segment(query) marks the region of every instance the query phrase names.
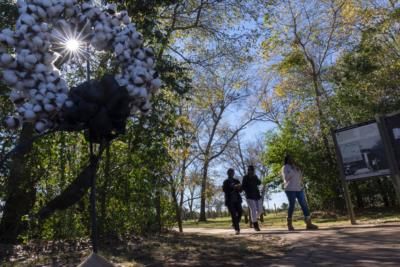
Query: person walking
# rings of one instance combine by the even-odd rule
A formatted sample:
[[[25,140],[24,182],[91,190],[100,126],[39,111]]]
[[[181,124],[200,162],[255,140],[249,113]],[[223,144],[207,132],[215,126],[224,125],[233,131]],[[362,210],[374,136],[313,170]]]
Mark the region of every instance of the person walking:
[[[255,173],[255,170],[253,165],[248,166],[247,174],[243,178],[242,183],[242,187],[245,192],[246,196],[247,203],[250,211],[250,218],[253,225],[255,231],[260,231],[259,225],[258,223],[258,219],[261,214],[263,209],[262,204],[261,195],[258,187],[261,183],[260,179],[259,179]]]
[[[305,196],[303,185],[302,181],[303,175],[299,167],[295,163],[293,159],[290,155],[286,155],[284,161],[284,165],[281,171],[284,182],[284,189],[287,196],[289,202],[287,222],[287,226],[289,231],[293,231],[294,229],[292,222],[292,218],[294,211],[296,200],[297,199],[301,207],[304,217],[307,230],[313,230],[318,229],[318,226],[312,224],[309,210]]]
[[[240,228],[239,224],[241,219],[242,213],[242,204],[241,206],[242,199],[240,194],[242,190],[241,186],[240,181],[234,178],[235,171],[230,167],[227,172],[228,177],[223,183],[223,191],[225,194],[225,203],[231,216],[233,226],[235,230],[236,235],[240,234]]]

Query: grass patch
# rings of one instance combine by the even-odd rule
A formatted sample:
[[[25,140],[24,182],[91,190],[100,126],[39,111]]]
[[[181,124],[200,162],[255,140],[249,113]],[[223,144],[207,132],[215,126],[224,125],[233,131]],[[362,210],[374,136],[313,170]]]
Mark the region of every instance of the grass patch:
[[[400,212],[392,210],[374,209],[356,211],[356,217],[357,223],[364,224],[370,224],[392,222],[400,222]],[[315,223],[322,227],[330,227],[350,225],[350,222],[346,215],[344,215],[328,212],[314,212],[312,215],[314,224]],[[211,218],[206,221],[208,222],[199,222],[196,220],[192,220],[184,221],[184,227],[191,228],[206,228],[227,229],[231,229],[231,221],[230,217],[223,217],[221,218]],[[287,212],[278,212],[276,213],[268,213],[264,218],[264,222],[260,223],[263,227],[278,228],[286,228],[286,220]],[[294,226],[300,228],[304,227],[303,216],[301,210],[296,210],[293,219]],[[249,224],[244,222],[243,218],[242,216],[241,227],[242,229],[249,228]]]

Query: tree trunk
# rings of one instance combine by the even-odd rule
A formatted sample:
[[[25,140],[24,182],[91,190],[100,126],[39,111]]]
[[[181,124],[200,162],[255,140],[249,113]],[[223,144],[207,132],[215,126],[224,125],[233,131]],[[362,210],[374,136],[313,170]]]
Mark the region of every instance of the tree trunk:
[[[363,198],[357,183],[353,183],[352,186],[352,187],[354,190],[356,198],[357,207],[360,209],[364,208],[365,205],[364,204]]]
[[[181,178],[180,182],[179,203],[180,219],[181,225],[182,223],[182,216],[184,196],[184,192],[185,188],[184,189],[185,184],[186,168],[186,158],[184,158],[182,166]]]
[[[207,221],[206,216],[206,188],[207,184],[208,168],[209,161],[206,159],[204,163],[203,169],[203,173],[201,187],[201,202],[200,209],[199,222],[205,222]]]
[[[36,192],[35,187],[37,179],[31,177],[30,169],[28,165],[29,155],[32,149],[32,143],[30,140],[33,134],[33,126],[30,124],[24,124],[20,136],[18,143],[19,149],[15,152],[11,158],[10,175],[7,181],[7,195],[3,213],[3,217],[0,224],[0,243],[16,243],[19,235],[23,230],[25,226],[22,217],[30,212],[34,204],[36,196]]]
[[[64,189],[67,181],[66,182],[66,177],[65,173],[66,169],[66,140],[65,135],[67,135],[63,132],[60,132],[59,151],[59,165],[60,181],[59,183],[60,189]],[[67,228],[68,226],[64,223],[68,222],[68,218],[72,215],[66,212],[61,214],[60,218],[57,222],[55,226],[56,230],[56,235],[54,236],[62,236],[61,231]],[[60,231],[60,234],[57,234],[58,231]],[[51,150],[51,148],[48,149]],[[49,153],[50,155],[50,150]]]
[[[178,198],[177,197],[175,188],[173,184],[171,184],[171,194],[173,201],[175,209],[176,220],[178,224],[179,232],[183,232],[182,222],[181,209],[178,202]]]
[[[155,202],[156,214],[157,232],[161,232],[162,228],[161,209],[161,194],[158,181],[156,183]],[[156,179],[158,179],[157,177]]]
[[[386,208],[390,206],[390,203],[387,190],[386,190],[382,181],[380,177],[375,179],[377,180],[376,181],[384,203],[384,205]]]
[[[191,198],[188,202],[189,211],[190,217],[192,220],[194,216],[193,215],[193,205],[194,199],[193,201],[193,197],[191,194]]]
[[[321,134],[326,151],[326,155],[329,162],[332,167],[333,165],[333,160],[331,152],[327,135],[325,133],[326,125],[327,127],[325,117],[323,113],[320,101],[320,92],[318,80],[318,76],[315,72],[313,75],[313,81],[315,94],[315,98],[316,104],[318,111],[319,119]],[[313,65],[313,69],[314,71],[314,67]]]
[[[108,189],[110,180],[111,180],[110,175],[110,146],[109,144],[106,148],[106,154],[104,170],[104,181],[101,188],[100,193],[99,199],[100,203],[100,212],[99,231],[100,235],[104,236],[105,234],[105,230],[106,210],[106,206]]]
[[[391,180],[386,178],[387,179],[383,179],[383,181],[384,187],[387,193],[388,199],[389,197],[390,206],[392,207],[396,207],[398,198],[397,197],[395,191],[393,187],[393,184]]]

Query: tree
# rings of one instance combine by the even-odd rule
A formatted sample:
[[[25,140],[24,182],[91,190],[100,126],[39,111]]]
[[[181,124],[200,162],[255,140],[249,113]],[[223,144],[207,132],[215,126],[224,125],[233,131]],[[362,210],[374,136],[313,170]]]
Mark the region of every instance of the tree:
[[[266,17],[271,33],[269,38],[264,42],[264,50],[267,57],[273,54],[280,55],[283,59],[273,66],[281,73],[281,80],[275,87],[278,95],[292,97],[292,101],[299,111],[306,112],[317,119],[311,129],[319,132],[326,151],[326,159],[332,162],[333,159],[328,138],[330,131],[328,115],[324,110],[324,106],[329,100],[330,93],[326,83],[326,71],[334,62],[335,55],[339,52],[340,46],[348,37],[350,32],[344,32],[345,22],[342,15],[346,2],[333,0],[327,1],[302,1],[286,0],[273,3],[269,5],[270,11]]]
[[[223,1],[202,1],[184,1],[174,2],[160,9],[158,20],[159,28],[154,31],[154,35],[160,42],[161,48],[158,53],[159,58],[170,56],[176,56],[182,63],[182,65],[188,68],[197,68],[193,73],[193,78],[196,75],[204,75],[200,72],[208,72],[225,61],[229,63],[237,61],[243,63],[246,56],[241,52],[252,44],[254,34],[239,29],[241,21],[247,20],[258,12],[257,5],[259,6],[260,1],[254,1],[250,4],[235,0]],[[178,225],[181,230],[180,214],[182,209],[184,185],[183,181],[186,171],[193,159],[197,157],[198,151],[189,150],[189,147],[183,147],[183,153],[175,153],[175,158],[179,164],[175,169],[171,167],[171,174],[169,178],[169,182],[171,186],[171,195],[176,203],[176,208]],[[179,83],[176,83],[178,91],[182,92],[187,91],[187,86],[183,86]],[[205,201],[203,197],[201,206],[204,214],[205,205]],[[227,23],[238,30],[227,29]],[[205,191],[206,181],[203,184],[203,196]],[[195,131],[197,126],[194,122],[193,126]],[[192,116],[187,113],[182,116]],[[180,194],[179,198],[176,194]]]
[[[266,103],[267,110],[280,110],[268,103],[282,103],[280,114],[285,114],[281,117],[278,131],[267,136],[266,162],[270,167],[269,179],[275,179],[280,184],[279,174],[284,155],[288,153],[293,154],[299,163],[303,165],[308,188],[308,194],[311,199],[311,205],[317,205],[322,208],[327,208],[330,204],[332,209],[343,209],[343,201],[337,194],[340,184],[332,151],[333,147],[332,142],[329,137],[331,128],[335,124],[330,107],[334,97],[333,86],[331,82],[332,67],[342,51],[348,48],[355,40],[358,32],[356,26],[359,21],[357,14],[359,6],[351,1],[318,1],[288,0],[286,1],[272,1],[267,4],[268,12],[265,19],[270,31],[268,37],[263,44],[264,57],[269,61],[272,69],[277,76],[270,85],[266,99],[273,99]],[[328,196],[336,200],[329,202]]]
[[[3,210],[3,215],[0,224],[0,242],[11,243],[15,243],[17,235],[25,225],[21,220],[22,216],[26,214],[33,206],[35,199],[35,187],[36,179],[30,176],[28,164],[29,160],[29,154],[32,148],[31,140],[33,133],[33,128],[29,125],[24,125],[17,142],[19,149],[15,150],[10,158],[6,159],[6,150],[10,149],[9,142],[13,140],[16,136],[10,135],[3,127],[0,133],[4,141],[0,143],[2,147],[1,164],[0,169],[4,169],[4,164],[10,163],[9,172],[6,171],[6,177],[4,183],[4,194],[5,204]],[[0,5],[0,12],[2,16],[0,23],[0,28],[11,27],[17,16],[17,9],[14,1],[3,1]],[[0,84],[1,100],[1,106],[5,108],[1,114],[8,114],[11,110],[11,105],[4,97],[9,90],[6,86]],[[2,102],[6,102],[5,106]]]
[[[194,140],[195,130],[188,117],[188,110],[190,109],[188,101],[184,99],[180,99],[180,103],[178,107],[178,116],[176,123],[175,136],[171,139],[170,150],[170,154],[173,159],[170,166],[170,173],[168,179],[171,190],[171,194],[175,207],[176,219],[178,223],[179,232],[183,232],[182,223],[182,216],[184,200],[184,193],[186,189],[187,173],[188,168],[190,167],[195,160],[197,155],[191,152],[191,150]]]
[[[22,132],[19,139],[24,149],[17,150],[11,158],[10,169],[5,171],[7,177],[2,187],[1,197],[7,198],[0,226],[0,235],[4,242],[16,242],[20,233],[25,229],[26,223],[22,222],[24,215],[35,215],[39,210],[39,206],[56,196],[51,192],[60,192],[65,189],[69,175],[63,171],[68,170],[65,157],[54,157],[54,162],[58,168],[55,172],[53,168],[48,167],[49,163],[48,159],[59,147],[50,141],[53,137],[43,137],[43,142],[48,142],[52,145],[46,150],[48,158],[41,147],[32,146],[31,134],[32,130],[30,125],[24,125]],[[146,121],[136,119],[137,122],[146,123],[156,129],[160,129],[163,134],[148,134],[149,139],[143,139],[144,143],[164,144],[165,140],[171,136],[171,127],[175,112],[173,103],[166,95],[162,95],[158,100],[159,109]],[[130,7],[135,6],[135,18],[139,20],[137,25],[145,35],[145,39],[156,46],[156,52],[164,49],[158,38],[155,33],[155,24],[151,23],[161,6],[169,5],[171,1],[157,1],[157,5],[140,5],[141,1],[130,1],[126,4]],[[145,150],[145,154],[159,155],[159,161],[150,161],[161,171],[146,172],[145,178],[155,184],[157,197],[150,198],[158,208],[156,212],[157,224],[162,227],[161,219],[165,215],[162,214],[163,202],[161,177],[163,173],[165,160],[169,158],[165,151],[165,146],[161,145],[156,149],[152,147]],[[180,88],[180,85],[185,84],[183,76],[185,75],[182,70],[171,58],[165,57],[159,52],[159,69],[165,76],[166,90],[174,90],[170,88]],[[115,202],[119,198],[114,198],[108,194],[116,193],[109,189],[113,186],[108,179],[113,167],[112,163],[108,160],[104,169],[105,176],[104,180],[99,179],[102,184],[101,196],[102,208],[102,217],[107,217],[107,204]],[[110,54],[96,55],[93,60],[94,66],[98,67],[93,76],[101,75],[105,72],[114,72],[116,67],[110,64]],[[15,24],[11,13],[16,11],[14,1],[2,1],[1,8],[7,4],[9,6],[0,12],[8,12],[7,21],[1,20],[1,23],[5,22]],[[73,158],[80,159],[77,165],[88,160],[83,145]],[[72,73],[73,79],[82,80],[81,68],[77,68],[77,72]],[[30,158],[26,156],[31,151],[31,147],[35,148],[36,156]],[[129,175],[129,170],[125,169],[124,176],[128,181],[135,175]],[[45,178],[52,177],[51,183],[44,183]],[[61,181],[56,179],[58,170],[61,175]],[[47,225],[52,222],[43,222],[42,230]],[[52,215],[54,210],[46,212],[46,216]],[[85,199],[81,199],[80,204],[85,205]],[[38,190],[44,184],[45,191]],[[1,87],[1,93],[8,91]],[[138,127],[134,129],[139,133],[141,129]],[[152,197],[153,191],[149,189],[149,193]],[[82,140],[77,137],[80,145]],[[169,112],[174,115],[168,117]],[[1,148],[6,150],[7,146]],[[127,230],[123,227],[121,231]],[[149,209],[149,214],[153,211]],[[145,225],[141,229],[146,229]],[[150,215],[149,219],[154,218]],[[122,205],[124,209],[127,207]]]
[[[329,110],[337,126],[340,127],[372,119],[377,114],[391,113],[398,110],[400,98],[398,93],[399,83],[398,69],[399,55],[397,24],[399,20],[398,11],[394,9],[391,3],[384,0],[379,8],[369,4],[365,13],[369,14],[369,22],[362,27],[360,42],[339,57],[336,64],[332,69],[332,81],[334,94],[331,99]],[[381,203],[386,206],[394,205],[396,201],[393,186],[388,179],[378,179],[350,183],[350,190],[354,192],[356,207],[362,208],[375,202],[371,196],[379,194],[382,198]]]
[[[199,79],[196,77],[207,77],[218,76],[209,74],[223,64],[236,65],[243,64],[250,58],[245,52],[249,51],[256,35],[253,29],[248,29],[244,32],[239,23],[252,19],[257,22],[257,17],[260,13],[260,9],[262,1],[251,1],[251,3],[234,0],[227,1],[187,1],[177,2],[163,9],[160,14],[159,20],[163,25],[169,25],[159,32],[165,37],[161,40],[162,48],[159,54],[166,54],[175,56],[186,66],[194,68],[192,78]],[[201,218],[205,220],[205,197],[206,179],[205,177],[202,185]],[[206,158],[203,170],[203,177],[207,176],[208,169],[210,162]],[[191,151],[196,155],[200,153],[204,159],[204,154],[209,154],[209,152],[199,151]],[[196,130],[199,125],[196,118],[193,124]],[[180,181],[180,187],[182,187],[182,177]],[[225,27],[229,24],[232,29]],[[196,80],[194,84],[200,84]],[[222,72],[217,75],[224,75]],[[182,171],[187,168],[181,168]],[[199,99],[197,95],[195,98]]]
[[[241,74],[232,71],[232,73],[221,76],[222,73],[209,73],[204,77],[198,81],[197,90],[195,88],[196,113],[194,114],[196,123],[198,126],[198,134],[196,142],[196,146],[202,162],[202,185],[200,215],[199,221],[206,221],[205,209],[206,195],[206,188],[208,177],[209,168],[212,162],[223,154],[232,140],[236,137],[239,132],[255,119],[254,114],[254,110],[244,116],[243,120],[233,126],[229,126],[226,122],[226,117],[230,110],[234,108],[247,98],[246,89],[248,85],[247,81],[240,78]]]
[[[276,127],[281,128],[283,121],[285,117],[289,117],[293,110],[290,99],[283,97],[275,90],[274,86],[279,80],[279,73],[269,68],[268,67],[267,73],[264,74],[260,89],[256,91],[255,95],[254,106],[258,106],[257,115],[260,115],[258,120],[262,122],[269,122],[275,124]]]
[[[399,18],[397,14],[398,11],[393,11],[390,9],[379,9],[380,15],[376,23],[371,23],[363,27],[360,42],[351,49],[339,57],[336,65],[332,69],[331,81],[333,85],[334,94],[330,108],[330,112],[337,120],[337,125],[344,125],[371,119],[375,114],[384,113],[389,113],[395,111],[399,105],[398,82],[399,82],[397,62],[399,61],[398,33],[395,33]]]
[[[188,178],[185,183],[186,183],[187,193],[185,203],[186,201],[189,208],[189,213],[191,217],[193,216],[194,212],[194,201],[201,198],[201,171],[198,170],[197,166],[189,173]]]

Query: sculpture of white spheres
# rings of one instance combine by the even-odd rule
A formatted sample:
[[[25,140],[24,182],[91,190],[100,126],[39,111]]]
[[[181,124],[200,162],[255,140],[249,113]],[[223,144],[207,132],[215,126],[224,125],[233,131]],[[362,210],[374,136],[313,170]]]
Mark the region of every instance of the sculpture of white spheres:
[[[83,41],[99,51],[112,51],[121,71],[114,77],[120,86],[127,89],[129,97],[129,104],[132,114],[137,111],[147,112],[150,107],[150,97],[161,87],[161,82],[154,68],[155,63],[153,49],[143,47],[143,37],[137,31],[126,11],[117,12],[115,4],[110,4],[102,8],[95,6],[89,1],[80,4],[75,0],[17,0],[19,15],[15,30],[3,29],[0,33],[0,66],[4,83],[12,88],[9,97],[16,107],[16,114],[6,118],[5,123],[10,128],[16,128],[24,122],[31,122],[35,124],[36,131],[40,133],[56,126],[63,116],[63,107],[71,108],[76,104],[70,98],[67,84],[54,64],[60,55],[54,51],[62,44],[71,50],[77,50]],[[64,37],[73,32],[74,36]]]

